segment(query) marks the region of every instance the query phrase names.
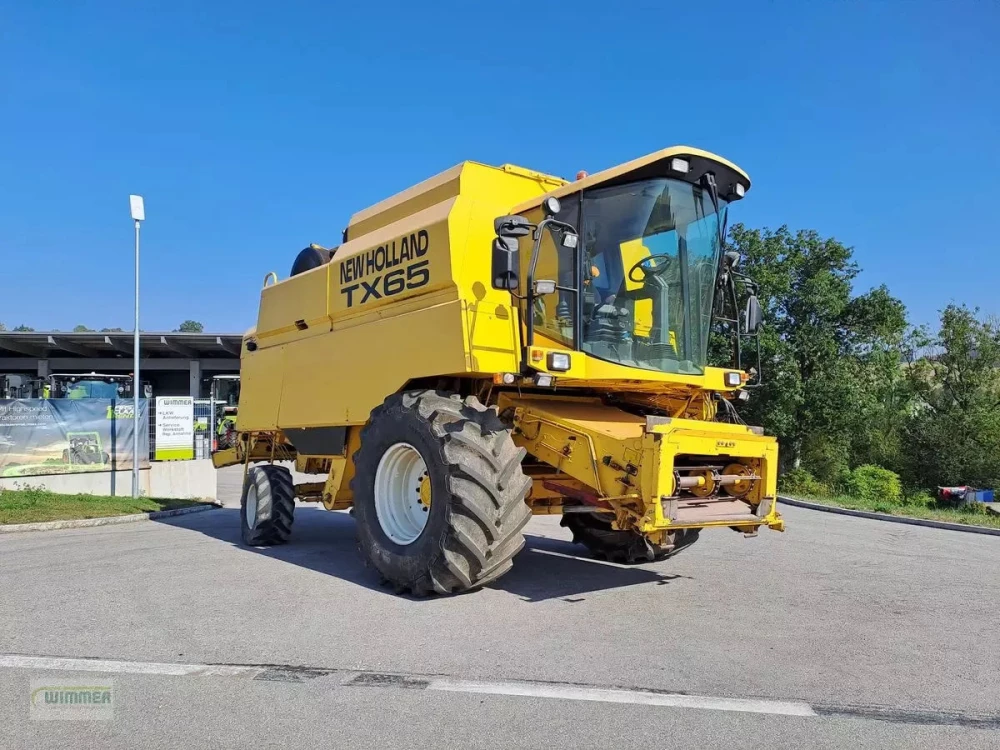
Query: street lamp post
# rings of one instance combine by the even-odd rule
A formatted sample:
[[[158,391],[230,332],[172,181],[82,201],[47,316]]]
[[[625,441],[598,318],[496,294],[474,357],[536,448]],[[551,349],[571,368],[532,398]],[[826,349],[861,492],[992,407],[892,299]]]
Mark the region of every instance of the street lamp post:
[[[140,370],[139,285],[139,244],[140,222],[145,219],[143,197],[138,195],[129,195],[130,201],[131,217],[134,222],[135,239],[134,250],[135,255],[134,326],[133,405],[134,409],[133,424],[133,456],[132,479],[132,498],[138,498],[140,493],[139,488],[139,451],[140,419],[139,392],[141,387]]]

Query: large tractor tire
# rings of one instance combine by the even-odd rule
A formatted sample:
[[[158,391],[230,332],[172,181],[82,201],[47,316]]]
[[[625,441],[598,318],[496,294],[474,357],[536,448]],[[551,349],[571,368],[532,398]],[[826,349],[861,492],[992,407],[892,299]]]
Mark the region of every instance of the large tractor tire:
[[[563,515],[561,525],[570,529],[573,535],[573,541],[586,546],[595,557],[614,562],[633,564],[661,560],[671,557],[693,544],[698,538],[700,529],[678,530],[671,535],[666,544],[654,544],[642,535],[632,531],[620,531],[612,528],[610,515],[601,513],[568,513]]]
[[[293,520],[295,491],[290,471],[286,468],[272,465],[252,467],[247,474],[241,498],[241,519],[242,539],[248,546],[267,546],[286,543],[290,537]]]
[[[354,455],[355,476],[351,483],[361,551],[369,563],[397,593],[410,592],[415,596],[457,593],[484,586],[507,572],[524,544],[522,530],[531,515],[525,500],[532,484],[520,467],[526,451],[514,445],[509,428],[500,420],[495,409],[483,406],[476,398],[425,390],[395,394],[374,410],[361,433],[361,446]]]
[[[216,439],[217,448],[221,450],[235,447],[237,432],[234,423],[228,423],[221,432],[217,432]]]

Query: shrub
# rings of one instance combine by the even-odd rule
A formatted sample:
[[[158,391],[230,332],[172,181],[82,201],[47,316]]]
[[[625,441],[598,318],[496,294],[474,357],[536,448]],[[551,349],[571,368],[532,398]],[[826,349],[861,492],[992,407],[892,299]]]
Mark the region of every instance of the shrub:
[[[933,508],[937,507],[937,499],[930,493],[925,490],[916,490],[918,491],[909,492],[904,496],[903,503],[907,505],[918,507]]]
[[[830,494],[829,487],[815,478],[809,471],[801,468],[796,468],[782,474],[779,478],[780,489],[791,494],[797,494],[821,496]]]
[[[846,480],[845,487],[846,493],[857,499],[874,503],[897,505],[903,504],[902,489],[899,476],[891,471],[875,465],[867,464],[855,468]]]
[[[851,484],[852,471],[845,467],[839,471],[832,484],[832,488],[836,494],[840,494],[842,495],[849,494],[849,488]]]
[[[964,512],[974,515],[989,516],[991,512],[985,504],[980,502],[970,502],[960,505],[959,509]]]

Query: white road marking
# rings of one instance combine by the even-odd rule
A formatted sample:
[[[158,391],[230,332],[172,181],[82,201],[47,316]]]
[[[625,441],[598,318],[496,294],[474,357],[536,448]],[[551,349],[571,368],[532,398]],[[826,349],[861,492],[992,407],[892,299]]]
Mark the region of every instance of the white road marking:
[[[188,675],[215,676],[229,676],[254,675],[263,671],[261,667],[199,664],[159,663],[55,657],[43,657],[0,654],[0,667],[47,670],[103,672],[107,673],[182,676]]]
[[[427,679],[426,689],[438,691],[643,705],[809,717],[819,716],[807,702],[732,698],[662,693],[639,690],[613,689],[531,682],[506,681],[492,682],[433,677]],[[0,654],[0,668],[95,672],[138,675],[252,677],[266,673],[273,668],[264,666],[250,666],[145,662],[59,657],[47,657]]]
[[[528,551],[534,554],[539,554],[562,558],[569,560],[579,560],[583,559],[589,564],[602,565],[606,567],[610,567],[624,569],[635,569],[635,565],[628,565],[609,561],[563,553],[553,550],[548,550],[533,548]]]
[[[812,717],[818,715],[807,702],[729,698],[651,692],[639,690],[608,689],[524,682],[481,682],[440,678],[430,680],[427,689],[444,691],[544,698],[675,707]]]

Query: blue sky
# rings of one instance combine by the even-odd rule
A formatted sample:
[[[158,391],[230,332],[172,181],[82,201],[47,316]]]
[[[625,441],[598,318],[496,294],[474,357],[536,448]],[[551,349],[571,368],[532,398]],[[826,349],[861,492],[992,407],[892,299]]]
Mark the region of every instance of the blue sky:
[[[755,2],[380,3],[294,2],[0,2],[0,266],[3,270],[0,322],[66,330],[77,324],[131,328],[132,265],[128,193],[143,193],[148,217],[143,229],[143,329],[167,330],[192,317],[210,329],[242,331],[254,323],[260,281],[269,269],[286,275],[297,250],[311,242],[335,246],[351,213],[464,159],[514,163],[571,178],[579,168],[595,171],[665,146],[683,142],[719,152],[749,171],[755,186],[730,218],[754,226],[813,228],[855,247],[861,289],[884,283],[908,305],[913,322],[932,322],[943,305],[956,300],[999,314],[1000,252],[993,224],[1000,178],[1000,6],[992,0]]]

